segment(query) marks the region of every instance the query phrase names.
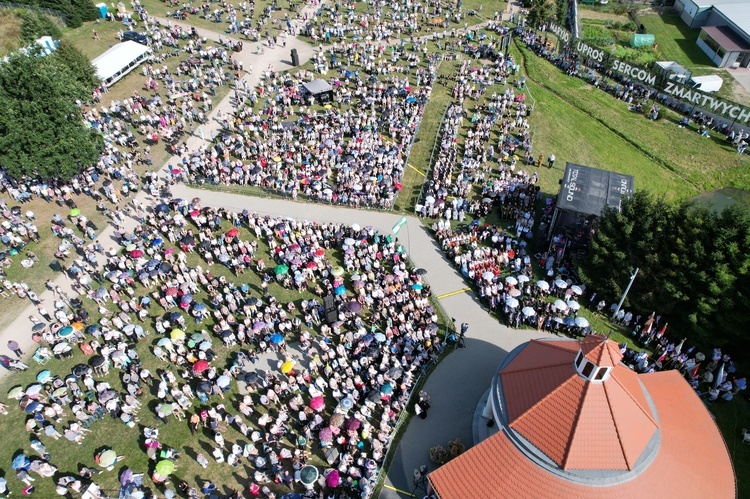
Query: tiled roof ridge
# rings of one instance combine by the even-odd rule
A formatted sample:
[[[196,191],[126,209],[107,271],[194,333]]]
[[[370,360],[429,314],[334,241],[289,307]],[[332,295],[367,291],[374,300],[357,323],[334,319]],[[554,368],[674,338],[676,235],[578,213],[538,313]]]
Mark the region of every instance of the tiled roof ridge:
[[[559,362],[542,366],[521,367],[509,370],[505,369],[501,370],[501,374],[511,374],[518,373],[526,371],[538,371],[538,370],[569,365],[573,365],[573,361]]]
[[[635,399],[628,388],[619,380],[616,372],[613,372],[609,379],[617,381],[617,383],[634,403],[638,407],[640,411],[644,413],[649,420],[653,423],[656,428],[659,428],[659,425],[654,418],[650,410],[646,410],[639,401]],[[642,390],[646,389],[640,382],[640,380],[638,380]],[[607,383],[603,383],[605,387],[605,394],[606,392],[606,387]],[[626,366],[622,368],[627,369]]]
[[[510,364],[501,370],[500,374],[523,372],[524,371],[535,370],[566,365],[569,363],[572,364],[575,359],[575,352],[543,340],[533,339],[528,342],[533,343],[548,348],[552,348],[572,355],[571,361],[562,362],[540,366],[525,367],[515,368],[511,368],[515,362],[510,362]]]
[[[573,423],[571,432],[566,445],[565,453],[560,466],[563,470],[567,469],[567,464],[572,448],[572,443],[575,439],[582,413],[582,408],[586,399],[587,393],[591,386],[591,383],[584,383],[584,387],[581,396],[579,400],[574,423]]]
[[[604,392],[612,422],[616,433],[618,442],[625,462],[627,466],[629,471],[632,471],[634,463],[631,463],[628,454],[625,449],[623,440],[619,426],[617,420],[614,415],[613,409],[606,383],[604,383]],[[619,385],[627,392],[623,386],[618,381],[618,385]],[[628,391],[628,395],[632,400],[632,397]]]
[[[610,344],[609,339],[598,335],[589,335],[590,340],[585,339],[581,341],[581,349],[587,359],[594,361],[594,363],[600,366],[603,365],[602,360],[605,355],[605,352],[612,366],[617,365],[622,359],[622,354],[617,349],[617,358],[613,357],[613,353],[612,349],[616,347],[612,344]],[[590,358],[591,355],[594,359]]]

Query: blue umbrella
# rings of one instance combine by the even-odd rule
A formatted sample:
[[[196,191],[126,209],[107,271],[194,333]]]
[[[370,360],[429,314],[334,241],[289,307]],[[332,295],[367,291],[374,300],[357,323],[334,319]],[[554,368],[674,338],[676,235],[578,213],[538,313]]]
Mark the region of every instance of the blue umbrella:
[[[163,239],[159,238],[155,238],[151,243],[153,247],[157,247],[161,245],[163,243]]]
[[[194,307],[196,311],[205,311],[206,309],[206,308],[205,304],[201,303],[197,303]]]
[[[189,303],[193,301],[193,297],[192,294],[184,294],[181,299],[181,303],[186,304],[184,303]]]
[[[160,264],[159,260],[155,259],[152,259],[147,262],[146,267],[149,269],[147,270],[152,270],[158,267]]]
[[[277,345],[283,343],[284,339],[283,335],[279,334],[280,333],[276,333],[271,336],[269,341],[273,344]]]
[[[345,286],[341,285],[335,288],[335,294],[338,296],[344,295],[346,293],[346,289]]]
[[[379,332],[374,335],[374,339],[379,343],[386,341],[386,336],[382,333]]]
[[[93,334],[99,331],[99,325],[95,324],[94,324],[87,326],[85,331],[89,334]]]
[[[51,374],[49,370],[43,370],[38,373],[36,380],[40,383],[45,383],[51,376]]]
[[[384,395],[389,395],[393,393],[393,388],[391,384],[389,383],[385,383],[381,388],[381,393],[386,394]]]
[[[423,285],[419,283],[416,283],[411,286],[413,290],[417,290],[418,291],[423,289]]]
[[[169,321],[172,322],[178,321],[182,316],[180,313],[176,312],[171,312],[169,316]]]
[[[23,454],[19,454],[13,459],[12,464],[12,469],[17,471],[28,468],[30,462],[28,458]]]
[[[64,327],[59,330],[58,335],[62,338],[64,338],[72,334],[74,331],[73,327],[68,325]]]
[[[369,334],[366,334],[362,339],[363,343],[366,345],[370,345],[372,342],[374,338],[373,335]]]
[[[42,407],[40,403],[36,401],[32,401],[26,406],[25,411],[25,412],[30,414],[31,413],[41,409]]]

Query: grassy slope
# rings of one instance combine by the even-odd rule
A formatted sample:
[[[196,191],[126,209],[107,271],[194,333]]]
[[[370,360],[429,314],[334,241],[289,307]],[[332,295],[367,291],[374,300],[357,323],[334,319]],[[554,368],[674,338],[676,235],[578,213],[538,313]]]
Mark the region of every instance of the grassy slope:
[[[21,29],[21,21],[16,15],[9,11],[2,11],[0,14],[0,56],[4,56],[9,53],[17,49],[20,43]]]
[[[557,145],[574,152],[572,158],[558,155],[555,150],[548,151],[535,147],[536,154],[555,152],[559,161],[577,161],[579,156],[586,157],[587,141],[603,163],[591,165],[637,176],[637,185],[672,198],[688,197],[704,191],[726,186],[750,189],[750,172],[742,167],[745,162],[732,148],[726,145],[722,136],[712,135],[711,138],[699,138],[694,129],[681,129],[676,126],[679,115],[663,108],[662,118],[655,122],[647,121],[644,116],[630,112],[624,102],[616,100],[609,94],[593,88],[581,79],[567,76],[550,63],[538,58],[524,48],[520,49],[525,59],[525,65],[532,83],[532,93],[535,88],[542,91],[533,94],[542,104],[539,108],[543,121],[537,124],[542,139],[554,141],[548,132],[551,127],[561,133]],[[619,149],[615,135],[632,147]],[[590,118],[579,122],[580,114],[574,113],[575,109]],[[545,101],[547,112],[558,113],[549,119],[545,118]],[[608,130],[601,140],[602,129]],[[569,145],[569,140],[576,144],[576,148]],[[612,149],[611,153],[604,153],[604,150]]]

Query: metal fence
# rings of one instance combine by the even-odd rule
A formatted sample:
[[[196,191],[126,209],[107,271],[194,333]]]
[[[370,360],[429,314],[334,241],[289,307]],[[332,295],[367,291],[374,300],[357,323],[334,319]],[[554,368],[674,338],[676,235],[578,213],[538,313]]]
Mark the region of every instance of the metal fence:
[[[438,146],[441,142],[440,137],[443,130],[446,115],[450,106],[450,102],[446,107],[439,123],[433,143],[433,147],[431,153],[425,173],[425,178],[415,204],[415,213],[416,211],[416,206],[422,204],[424,198],[426,185],[429,185],[429,178],[435,159],[435,154]],[[415,214],[419,216],[419,212]]]

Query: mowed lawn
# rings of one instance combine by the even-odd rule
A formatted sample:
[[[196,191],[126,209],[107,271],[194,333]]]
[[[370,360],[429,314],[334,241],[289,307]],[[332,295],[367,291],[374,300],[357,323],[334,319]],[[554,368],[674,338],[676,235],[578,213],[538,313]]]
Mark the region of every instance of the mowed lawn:
[[[658,48],[659,60],[675,61],[689,69],[693,69],[697,66],[706,66],[715,67],[708,56],[697,46],[696,41],[700,33],[700,29],[693,29],[688,27],[676,13],[665,13],[661,14],[653,13],[638,15],[648,34],[654,34]]]
[[[569,77],[549,62],[538,57],[524,48],[520,48],[521,63],[527,71],[532,92],[537,101],[537,107],[532,115],[535,137],[534,151],[536,155],[554,153],[560,163],[574,162],[634,175],[637,189],[644,188],[674,199],[694,196],[702,192],[728,186],[750,190],[750,171],[746,168],[747,160],[726,143],[723,136],[713,133],[710,138],[699,137],[696,127],[682,128],[676,126],[681,116],[662,107],[662,117],[656,122],[649,121],[643,115],[630,112],[627,104],[575,77]]]

